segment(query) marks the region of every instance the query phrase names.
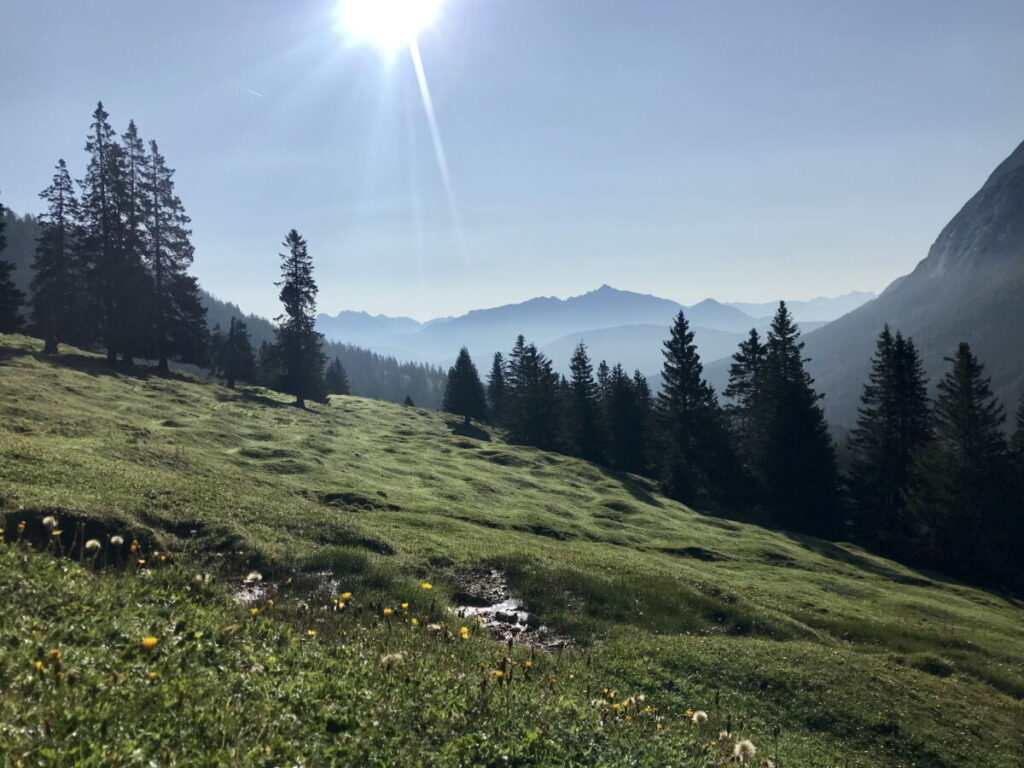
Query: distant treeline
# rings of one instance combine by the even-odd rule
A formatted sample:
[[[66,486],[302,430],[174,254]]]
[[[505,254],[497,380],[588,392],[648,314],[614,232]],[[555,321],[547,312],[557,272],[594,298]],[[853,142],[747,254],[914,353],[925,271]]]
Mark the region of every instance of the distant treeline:
[[[508,355],[495,354],[485,382],[464,347],[449,373],[444,408],[468,419],[485,417],[506,428],[510,440],[573,455],[617,469],[655,477],[666,494],[697,508],[714,508],[749,521],[823,537],[852,540],[892,558],[941,571],[965,580],[1019,593],[1024,586],[1024,401],[1009,442],[1004,431],[1005,416],[967,343],[960,345],[932,403],[914,341],[885,327],[879,336],[870,379],[865,385],[859,421],[846,443],[851,469],[842,476],[820,402],[805,365],[799,331],[785,304],[781,303],[764,340],[753,328],[734,354],[722,405],[706,380],[685,313],[679,312],[664,347],[663,389],[652,396],[644,375],[600,362],[595,371],[583,342],[573,352],[568,378],[557,375],[551,360],[520,336]]]
[[[105,350],[109,361],[130,365],[139,360],[153,360],[165,371],[172,363],[189,364],[223,375],[229,364],[237,368],[238,360],[225,361],[222,356],[235,348],[224,344],[229,337],[237,343],[246,327],[265,358],[238,380],[279,387],[270,359],[280,330],[263,318],[245,316],[236,306],[220,302],[202,291],[189,271],[193,256],[188,216],[174,190],[173,174],[155,142],[143,142],[133,121],[118,138],[101,103],[95,111],[86,142],[87,162],[83,178],[75,183],[64,160],[58,161],[51,183],[40,194],[46,209],[41,215],[18,217],[0,206],[0,227],[6,228],[7,261],[0,261],[0,331],[28,331],[44,339],[47,352],[54,352],[60,343]],[[322,343],[322,352],[332,364],[325,372],[342,370],[353,393],[401,402],[410,397],[425,407],[439,407],[444,383],[443,370],[427,365],[404,363],[350,345]],[[331,381],[338,388],[337,375]]]

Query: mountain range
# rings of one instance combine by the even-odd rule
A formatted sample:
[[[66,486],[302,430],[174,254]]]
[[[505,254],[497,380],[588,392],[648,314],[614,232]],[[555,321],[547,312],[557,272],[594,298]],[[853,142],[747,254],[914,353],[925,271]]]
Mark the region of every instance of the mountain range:
[[[695,340],[703,357],[710,360],[731,354],[752,327],[765,328],[768,320],[747,313],[733,305],[709,299],[688,307],[672,300],[603,285],[595,290],[570,298],[543,297],[487,309],[474,310],[463,315],[420,323],[408,317],[373,316],[363,312],[343,311],[332,317],[323,313],[317,317],[317,328],[328,338],[371,347],[377,352],[402,358],[447,366],[462,345],[468,346],[479,367],[485,367],[494,351],[509,350],[520,332],[552,358],[559,370],[566,370],[572,349],[581,339],[587,343],[594,361],[620,362],[629,370],[638,369],[647,374],[654,374],[662,364],[661,346],[677,311],[684,310],[696,336]],[[850,296],[805,302],[816,318],[829,316],[829,302],[835,302],[831,317],[838,317],[852,301]],[[810,318],[801,326],[808,332],[824,324],[822,320]],[[872,295],[858,294],[864,302]]]

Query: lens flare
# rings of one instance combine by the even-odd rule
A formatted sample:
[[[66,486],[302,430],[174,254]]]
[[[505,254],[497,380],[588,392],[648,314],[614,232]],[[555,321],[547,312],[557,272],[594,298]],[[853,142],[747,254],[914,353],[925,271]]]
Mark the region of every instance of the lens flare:
[[[335,9],[335,17],[343,33],[357,41],[374,45],[386,52],[394,52],[415,42],[418,35],[436,20],[444,0],[338,0]]]

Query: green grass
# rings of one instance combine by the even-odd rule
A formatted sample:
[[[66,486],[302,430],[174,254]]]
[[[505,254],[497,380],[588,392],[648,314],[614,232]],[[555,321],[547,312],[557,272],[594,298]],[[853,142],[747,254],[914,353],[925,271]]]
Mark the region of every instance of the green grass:
[[[67,570],[45,555],[6,554],[0,565],[4,704],[0,749],[60,749],[73,729],[82,740],[113,729],[112,747],[127,763],[166,760],[170,748],[196,762],[488,765],[569,763],[716,765],[722,756],[682,723],[686,708],[705,709],[722,722],[727,717],[767,755],[777,749],[783,765],[918,766],[1018,766],[1024,754],[1019,725],[1024,712],[1024,613],[1018,603],[872,556],[856,548],[702,515],[660,496],[649,481],[535,449],[509,445],[491,428],[464,430],[445,414],[348,396],[302,412],[264,389],[231,390],[194,379],[110,373],[99,358],[81,353],[44,358],[35,340],[0,336],[0,505],[10,542],[16,521],[58,511],[68,536],[80,519],[90,531],[138,535],[145,548],[173,552],[176,565],[150,579]],[[537,663],[574,671],[577,689],[549,692],[538,673],[513,690],[516,706],[463,719],[454,712],[507,649],[481,637],[461,646],[452,661],[440,639],[386,632],[368,606],[420,599],[417,582],[432,581],[436,613],[447,604],[458,572],[482,566],[502,569],[517,596],[546,623],[575,639],[572,652],[536,655]],[[314,643],[301,638],[306,617],[294,605],[258,625],[218,587],[189,592],[190,577],[203,569],[237,579],[253,566],[275,580],[302,571],[330,570],[365,602],[366,614],[349,628],[325,625]],[[136,665],[130,693],[113,684],[98,688],[70,712],[38,709],[40,678],[24,689],[35,656],[58,644],[84,671],[108,653],[112,664]],[[206,622],[211,649],[176,659],[180,682],[144,680],[135,637],[161,615],[161,626]],[[655,734],[632,723],[603,723],[588,701],[607,686],[655,701],[666,727]],[[150,711],[166,684],[212,718],[209,724]],[[407,647],[422,661],[415,674],[389,674],[378,661],[385,647]],[[426,688],[453,691],[437,708],[437,731],[415,703]],[[274,671],[250,681],[248,660],[281,645]],[[71,598],[42,599],[48,588],[79,592],[91,610],[75,615]],[[42,722],[66,734],[60,741],[40,737]],[[317,713],[329,710],[342,726],[340,734]],[[255,709],[261,711],[253,730],[240,725]],[[461,745],[446,753],[440,734]],[[339,647],[363,660],[348,664]],[[36,751],[26,765],[49,760]],[[326,642],[344,630],[349,640]]]

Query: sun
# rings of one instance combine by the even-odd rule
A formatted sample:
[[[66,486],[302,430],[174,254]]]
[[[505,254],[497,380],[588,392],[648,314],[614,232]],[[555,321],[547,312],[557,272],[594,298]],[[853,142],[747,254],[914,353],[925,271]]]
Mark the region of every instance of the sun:
[[[388,54],[415,43],[418,35],[436,20],[444,0],[337,0],[334,11],[336,20],[343,34],[357,41],[372,44]]]

